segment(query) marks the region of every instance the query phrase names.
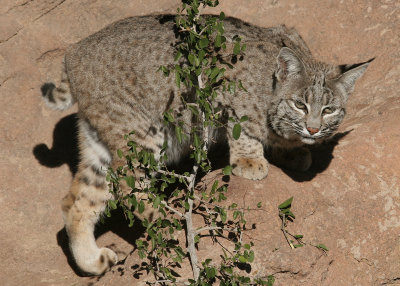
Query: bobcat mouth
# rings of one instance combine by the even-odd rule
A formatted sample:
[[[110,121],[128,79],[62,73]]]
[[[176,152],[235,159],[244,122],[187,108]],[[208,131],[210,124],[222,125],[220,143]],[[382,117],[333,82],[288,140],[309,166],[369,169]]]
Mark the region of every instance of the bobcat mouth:
[[[315,143],[316,142],[316,138],[308,137],[301,137],[301,141],[306,144],[311,145]]]

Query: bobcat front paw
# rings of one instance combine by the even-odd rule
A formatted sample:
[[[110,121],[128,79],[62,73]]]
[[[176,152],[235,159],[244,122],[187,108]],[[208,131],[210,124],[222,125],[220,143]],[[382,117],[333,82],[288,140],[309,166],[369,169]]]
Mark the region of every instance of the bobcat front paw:
[[[266,177],[268,173],[268,161],[264,158],[237,158],[232,161],[231,164],[233,168],[232,172],[236,175],[249,179],[254,180],[260,180]]]

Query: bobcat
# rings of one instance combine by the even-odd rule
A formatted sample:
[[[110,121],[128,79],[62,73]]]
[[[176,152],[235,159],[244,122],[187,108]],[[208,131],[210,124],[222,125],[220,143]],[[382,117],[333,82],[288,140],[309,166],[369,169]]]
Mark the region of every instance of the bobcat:
[[[79,108],[78,116],[79,140],[81,161],[69,192],[62,202],[62,207],[66,229],[70,240],[70,247],[77,264],[83,272],[99,276],[118,260],[116,253],[107,248],[98,248],[93,232],[100,214],[104,211],[107,200],[111,198],[105,177],[107,168],[123,164],[116,154],[117,149],[124,150],[126,143],[122,136],[134,130],[137,143],[158,154],[167,139],[168,145],[167,154],[170,161],[177,161],[186,153],[189,143],[179,144],[173,129],[163,123],[163,112],[169,110],[181,113],[186,122],[191,123],[190,113],[182,108],[180,96],[186,96],[185,100],[190,102],[190,90],[183,92],[176,87],[174,79],[157,71],[161,65],[167,66],[174,62],[174,45],[180,40],[174,27],[173,17],[161,16],[130,17],[115,23],[71,46],[65,52],[61,82],[57,89],[52,83],[45,84],[42,89],[43,97],[47,104],[54,109],[65,110],[77,101]],[[291,169],[306,170],[311,166],[311,154],[303,145],[319,143],[333,134],[345,116],[345,104],[357,80],[365,71],[370,61],[354,65],[333,65],[320,62],[314,59],[306,44],[296,31],[282,26],[263,28],[251,25],[234,18],[226,18],[225,23],[225,37],[230,40],[235,35],[240,35],[247,46],[244,56],[238,58],[233,70],[227,69],[225,76],[233,80],[241,79],[248,92],[241,90],[230,96],[219,90],[217,102],[231,116],[241,117],[247,115],[249,120],[242,124],[242,133],[238,141],[232,138],[232,127],[229,122],[225,134],[230,150],[230,163],[233,168],[233,174],[252,180],[261,180],[268,175],[268,162],[264,155],[264,148],[269,148],[276,163]]]

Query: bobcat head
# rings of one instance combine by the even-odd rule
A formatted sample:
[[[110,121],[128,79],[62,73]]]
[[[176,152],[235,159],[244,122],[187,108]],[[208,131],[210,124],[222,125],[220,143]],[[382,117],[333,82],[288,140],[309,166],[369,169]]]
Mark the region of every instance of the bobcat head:
[[[322,63],[311,60],[306,57],[302,58],[297,55],[294,51],[284,46],[280,51],[277,57],[277,68],[275,74],[275,86],[274,95],[270,102],[270,106],[268,116],[268,125],[276,134],[289,140],[298,141],[307,144],[312,144],[320,142],[325,138],[331,136],[341,123],[345,115],[345,106],[348,98],[354,88],[355,82],[365,71],[369,64],[372,60],[360,64],[335,66]]]

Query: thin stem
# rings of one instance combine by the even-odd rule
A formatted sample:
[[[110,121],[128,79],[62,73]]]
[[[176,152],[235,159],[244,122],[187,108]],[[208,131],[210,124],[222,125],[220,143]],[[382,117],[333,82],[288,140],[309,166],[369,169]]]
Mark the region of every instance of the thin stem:
[[[166,175],[173,176],[177,178],[180,178],[185,180],[188,181],[192,178],[189,176],[182,175],[167,171],[163,170],[157,170],[158,173]]]
[[[233,229],[228,228],[213,226],[206,226],[196,230],[196,234],[198,234],[202,232],[202,231],[209,230],[225,230],[231,232],[238,232],[237,230],[232,228]]]
[[[193,200],[189,198],[188,201],[189,205],[189,209],[185,214],[186,226],[187,230],[187,234],[188,250],[190,258],[193,271],[194,278],[197,282],[198,279],[200,274],[200,270],[198,266],[198,260],[196,251],[194,238],[195,236],[195,232],[193,228],[192,217],[193,204]]]
[[[178,215],[178,216],[182,218],[183,217],[185,216],[182,213],[175,209],[169,206],[166,201],[161,201],[161,205],[162,203],[164,207],[169,210],[173,212]]]
[[[280,214],[282,222],[281,229],[284,235],[284,236],[288,243],[291,248],[293,249],[295,248],[291,241],[289,240],[288,235],[286,229],[286,217],[283,213],[281,216]]]

